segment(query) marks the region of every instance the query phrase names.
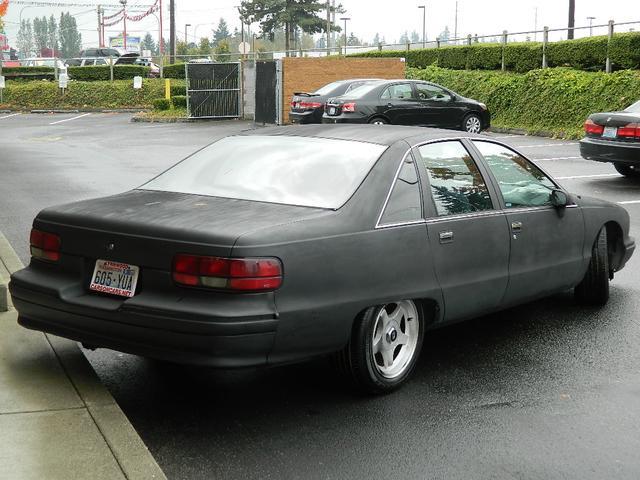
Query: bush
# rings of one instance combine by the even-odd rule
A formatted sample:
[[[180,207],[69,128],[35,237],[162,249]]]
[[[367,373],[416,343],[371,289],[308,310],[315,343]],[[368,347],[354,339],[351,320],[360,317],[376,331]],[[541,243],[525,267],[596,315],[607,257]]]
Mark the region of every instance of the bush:
[[[68,73],[71,79],[81,81],[103,81],[110,80],[110,66],[100,65],[100,66],[68,67]],[[138,65],[115,65],[113,68],[115,80],[120,80],[131,79],[136,76],[148,77],[150,68]]]
[[[21,74],[49,73],[54,74],[54,68],[45,66],[35,66],[33,67],[3,67],[2,72],[3,75],[9,77]]]
[[[165,110],[169,110],[171,107],[171,100],[164,98],[160,98],[153,100],[153,106],[155,110],[163,111]]]
[[[181,79],[185,79],[185,63],[179,63],[175,64],[169,65],[163,67],[163,74],[165,78]]]
[[[492,115],[492,125],[500,127],[524,129],[530,133],[545,132],[564,136],[581,137],[583,123],[587,116],[594,112],[622,110],[640,98],[640,72],[627,70],[606,74],[602,72],[586,72],[565,68],[554,68],[533,70],[523,74],[505,72],[469,71],[449,70],[436,67],[429,67],[425,69],[407,68],[407,77],[435,82],[466,96],[487,103]]]
[[[614,70],[627,69],[640,69],[640,32],[614,34],[610,47],[606,36],[593,37],[549,43],[547,47],[547,59],[549,67],[564,66],[587,71],[605,70],[607,51],[609,51]],[[501,69],[503,45],[494,43],[457,46],[444,46],[440,48],[388,51],[376,51],[350,55],[356,57],[405,57],[409,67],[422,68],[433,65],[443,68],[456,69],[470,69],[493,70]],[[504,48],[505,66],[507,70],[521,73],[540,68],[542,64],[542,42],[524,42],[522,43],[508,43]]]
[[[172,102],[174,107],[177,108],[186,108],[187,106],[187,97],[184,95],[177,95],[172,97]]]

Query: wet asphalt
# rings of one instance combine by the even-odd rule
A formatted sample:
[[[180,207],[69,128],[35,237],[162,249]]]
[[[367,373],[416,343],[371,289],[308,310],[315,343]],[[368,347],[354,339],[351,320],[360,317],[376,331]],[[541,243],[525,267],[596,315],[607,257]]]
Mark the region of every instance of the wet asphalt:
[[[570,292],[429,333],[413,378],[403,389],[388,396],[370,398],[356,395],[336,377],[328,362],[321,359],[307,364],[260,370],[223,371],[171,365],[107,350],[84,352],[170,479],[316,479],[403,478],[420,479],[640,479],[640,273],[640,255],[635,255],[613,281],[608,306],[598,309],[576,306]],[[120,192],[135,187],[196,149],[222,136],[251,127],[246,121],[196,124],[131,124],[126,114],[56,115],[0,115],[0,227],[24,262],[28,262],[28,234],[33,216],[45,206]],[[640,182],[620,177],[610,165],[580,160],[576,141],[492,134],[520,149],[574,192],[624,203],[632,218],[632,235],[640,236]]]

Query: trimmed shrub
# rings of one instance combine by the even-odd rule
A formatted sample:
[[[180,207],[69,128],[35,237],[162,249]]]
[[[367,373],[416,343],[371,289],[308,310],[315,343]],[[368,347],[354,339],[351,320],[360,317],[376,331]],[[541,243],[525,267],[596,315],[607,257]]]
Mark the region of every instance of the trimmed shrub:
[[[3,75],[8,77],[17,75],[22,74],[49,73],[54,74],[54,68],[45,66],[35,66],[33,67],[3,67],[2,72]]]
[[[80,81],[103,81],[110,80],[110,66],[100,65],[101,66],[68,67],[68,74],[72,79]],[[138,65],[116,65],[113,67],[114,73],[114,80],[120,80],[131,79],[136,76],[148,77],[150,68]]]
[[[186,96],[186,86],[185,81],[174,82],[172,79],[170,91],[171,93],[171,97],[182,96]]]
[[[440,84],[463,95],[486,103],[492,113],[492,125],[500,127],[524,129],[530,133],[543,132],[578,138],[582,135],[582,125],[587,116],[594,112],[622,110],[640,98],[640,71],[627,70],[606,74],[602,72],[586,72],[565,68],[554,68],[533,70],[523,74],[494,71],[471,71],[449,70],[436,67],[429,67],[425,69],[407,68],[407,77],[425,80]]]
[[[154,100],[153,101],[153,106],[155,110],[163,111],[168,110],[171,108],[171,100],[164,98],[159,98]]]
[[[185,79],[185,63],[179,63],[175,64],[169,65],[163,67],[163,74],[165,78],[181,79]]]
[[[174,107],[177,108],[186,108],[187,106],[187,97],[184,95],[177,95],[172,97],[172,102]]]

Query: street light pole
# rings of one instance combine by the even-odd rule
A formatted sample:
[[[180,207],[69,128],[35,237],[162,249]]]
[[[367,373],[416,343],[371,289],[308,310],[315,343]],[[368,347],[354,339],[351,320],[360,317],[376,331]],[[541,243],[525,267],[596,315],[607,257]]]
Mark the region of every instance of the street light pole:
[[[123,24],[124,28],[123,35],[123,47],[126,54],[127,48],[127,30],[126,23],[127,17],[126,8],[127,0],[120,0],[121,5],[122,3],[123,9]]]
[[[188,28],[192,25],[190,24],[185,24],[185,43],[188,47],[188,34],[187,36]]]
[[[456,0],[455,5],[455,13],[454,30],[454,34],[455,44],[457,44],[458,30],[458,0]]]
[[[423,31],[422,38],[423,48],[426,48],[426,5],[421,5],[417,7],[423,10]]]
[[[592,16],[588,16],[587,18],[589,21],[589,35],[591,38],[592,34],[592,25],[594,19],[595,21],[596,17]]]
[[[351,18],[349,17],[341,17],[340,20],[344,21],[344,54],[346,57],[347,53],[347,21],[351,20]]]

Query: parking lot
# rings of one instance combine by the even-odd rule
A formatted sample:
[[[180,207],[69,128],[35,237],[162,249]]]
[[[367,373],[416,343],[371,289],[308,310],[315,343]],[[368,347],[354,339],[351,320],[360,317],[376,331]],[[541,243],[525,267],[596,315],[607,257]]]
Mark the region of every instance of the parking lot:
[[[414,377],[401,391],[374,399],[354,395],[336,377],[327,361],[320,360],[304,365],[258,370],[224,371],[170,365],[107,350],[84,351],[98,375],[112,393],[170,479],[221,478],[448,478],[542,478],[637,479],[640,468],[640,382],[639,257],[637,253],[612,283],[609,305],[601,310],[577,306],[569,293],[429,333]],[[130,114],[69,113],[56,115],[0,114],[0,227],[25,264],[28,260],[28,235],[32,219],[39,210],[47,206],[124,191],[137,186],[195,150],[220,137],[254,126],[236,121],[187,124],[130,123]],[[640,236],[640,181],[621,177],[612,166],[581,160],[577,142],[496,133],[489,135],[509,143],[542,166],[572,192],[599,197],[625,205],[631,216],[631,235]]]

